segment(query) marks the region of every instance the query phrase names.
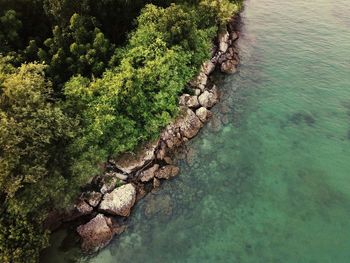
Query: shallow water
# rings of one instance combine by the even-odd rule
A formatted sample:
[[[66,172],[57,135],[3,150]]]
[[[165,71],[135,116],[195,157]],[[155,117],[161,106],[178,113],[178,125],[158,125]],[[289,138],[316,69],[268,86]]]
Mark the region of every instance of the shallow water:
[[[187,162],[180,161],[182,171],[179,177],[162,185],[161,190],[148,196],[137,205],[132,214],[128,230],[98,254],[90,258],[83,258],[68,244],[62,247],[61,241],[66,233],[60,232],[54,235],[54,246],[45,253],[43,261],[52,263],[75,262],[104,263],[127,262],[215,262],[254,263],[259,262],[304,263],[350,263],[350,0],[293,0],[289,1],[271,0],[248,0],[242,15],[242,36],[238,43],[242,62],[238,74],[221,79],[218,85],[224,94],[222,102],[214,109],[215,117],[188,146]]]

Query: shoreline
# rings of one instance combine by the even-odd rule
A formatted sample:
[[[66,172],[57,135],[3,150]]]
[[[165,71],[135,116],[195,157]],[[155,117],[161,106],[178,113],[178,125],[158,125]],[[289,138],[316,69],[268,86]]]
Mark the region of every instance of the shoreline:
[[[57,229],[64,223],[78,223],[77,231],[82,240],[82,249],[86,252],[95,252],[104,247],[111,241],[114,236],[123,232],[127,226],[125,222],[130,214],[134,205],[149,193],[159,188],[162,182],[177,176],[180,170],[174,163],[173,158],[178,148],[197,135],[200,130],[212,116],[211,108],[220,101],[220,92],[211,79],[212,73],[218,70],[223,73],[232,74],[236,72],[239,61],[238,53],[235,46],[236,42],[239,38],[239,30],[240,16],[238,13],[227,23],[226,30],[219,32],[212,50],[212,58],[204,63],[198,75],[190,84],[190,94],[182,94],[179,99],[180,112],[178,117],[164,129],[157,140],[144,145],[134,153],[127,153],[120,156],[116,159],[110,159],[105,165],[104,173],[93,178],[83,190],[74,207],[66,213],[55,212],[51,213],[45,223],[45,228],[53,230]]]

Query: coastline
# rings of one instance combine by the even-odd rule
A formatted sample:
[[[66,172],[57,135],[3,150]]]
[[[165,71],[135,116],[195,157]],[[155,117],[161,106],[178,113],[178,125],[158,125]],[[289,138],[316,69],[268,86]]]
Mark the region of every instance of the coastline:
[[[190,84],[190,92],[181,95],[179,101],[180,112],[178,118],[168,125],[156,141],[146,144],[134,153],[127,153],[120,156],[116,159],[110,159],[105,166],[105,172],[101,175],[94,177],[88,185],[83,188],[83,192],[72,209],[65,213],[51,213],[46,222],[45,227],[53,230],[58,228],[63,223],[79,221],[78,233],[82,240],[82,249],[87,252],[94,252],[104,247],[112,240],[113,236],[122,233],[128,225],[124,222],[130,214],[134,205],[147,194],[157,189],[163,181],[175,177],[179,172],[179,168],[174,165],[173,157],[179,147],[183,146],[186,142],[195,137],[208,120],[212,117],[211,108],[220,101],[220,92],[211,79],[213,72],[219,70],[224,73],[232,74],[236,72],[239,61],[238,53],[235,47],[236,42],[239,37],[238,25],[240,16],[238,14],[231,19],[224,30],[219,33],[213,48],[211,60],[204,63],[198,75]]]

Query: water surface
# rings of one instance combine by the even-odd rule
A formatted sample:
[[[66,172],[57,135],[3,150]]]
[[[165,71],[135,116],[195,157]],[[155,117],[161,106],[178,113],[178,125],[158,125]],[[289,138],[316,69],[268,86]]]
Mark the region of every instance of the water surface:
[[[179,177],[163,184],[160,190],[141,201],[133,211],[128,230],[98,254],[90,258],[77,257],[80,262],[99,263],[214,262],[253,263],[261,262],[302,263],[350,263],[350,0],[292,0],[288,1],[272,0],[248,0],[242,15],[242,36],[238,43],[242,62],[238,74],[221,79],[218,85],[224,94],[222,102],[214,109],[215,117],[187,147],[187,160],[180,161],[182,171]],[[51,263],[74,262],[71,256],[77,253],[70,245],[62,246],[61,241],[64,236],[62,232],[52,236],[56,241],[44,260]]]

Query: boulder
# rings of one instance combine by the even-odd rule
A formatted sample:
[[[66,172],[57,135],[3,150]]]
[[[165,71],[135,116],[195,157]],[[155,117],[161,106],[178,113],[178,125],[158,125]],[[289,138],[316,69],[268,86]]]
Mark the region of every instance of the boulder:
[[[221,71],[222,72],[228,74],[233,74],[237,72],[237,67],[238,63],[237,61],[233,59],[234,60],[227,60],[222,63],[220,67]]]
[[[208,61],[203,64],[202,69],[203,73],[207,75],[208,77],[215,69],[215,65],[212,61]]]
[[[204,107],[206,108],[210,108],[214,106],[219,100],[219,94],[216,87],[215,86],[209,91],[205,91],[200,95],[198,99],[200,104]]]
[[[163,167],[162,167],[155,172],[155,177],[159,179],[169,179],[176,176],[179,172],[180,170],[177,166],[171,165],[167,165]]]
[[[90,214],[93,210],[93,209],[88,203],[83,200],[78,200],[77,205],[76,203],[75,207],[79,214],[79,216],[86,215]]]
[[[220,52],[225,53],[227,51],[229,44],[229,33],[226,31],[222,31],[224,32],[219,33],[218,37],[219,51],[222,51]]]
[[[110,193],[105,194],[102,201],[101,202],[99,208],[100,211],[108,213],[114,215],[125,216],[129,216],[131,209],[135,203],[136,197],[136,190],[135,188],[131,183],[124,185],[117,188]]]
[[[212,115],[212,113],[207,109],[208,108],[202,107],[196,110],[196,114],[200,120],[204,123],[204,122],[208,121],[208,120]]]
[[[190,82],[191,86],[198,88],[202,91],[204,90],[208,82],[208,77],[204,72],[200,72],[196,78],[194,80]]]
[[[151,161],[155,158],[155,150],[158,145],[158,141],[154,141],[154,142],[149,143],[140,147],[139,148],[135,153],[126,153],[121,155],[117,158],[114,160],[110,160],[110,162],[114,164],[117,168],[127,174],[129,174],[141,168],[146,164]]]
[[[160,165],[156,164],[154,165],[150,168],[146,170],[141,172],[140,177],[141,182],[147,182],[153,179],[155,174],[156,170],[158,170],[159,166]]]
[[[198,97],[196,96],[192,96],[188,94],[184,94],[180,97],[179,102],[180,106],[186,106],[190,108],[195,108],[199,106]]]
[[[87,223],[83,225],[80,225],[77,229],[78,234],[82,237],[82,249],[85,251],[95,251],[100,249],[107,245],[110,242],[114,235],[114,230],[113,232],[107,223],[107,219],[103,214],[99,214]]]
[[[120,184],[121,180],[116,177],[115,177],[111,174],[106,174],[101,181],[102,185],[100,189],[100,191],[102,194],[106,194],[106,193],[110,192],[116,188],[119,182]]]
[[[175,123],[179,126],[180,132],[183,136],[188,138],[188,139],[192,138],[197,135],[197,134],[203,125],[202,123],[196,115],[191,109],[187,108],[188,109],[182,109],[183,116]]]

